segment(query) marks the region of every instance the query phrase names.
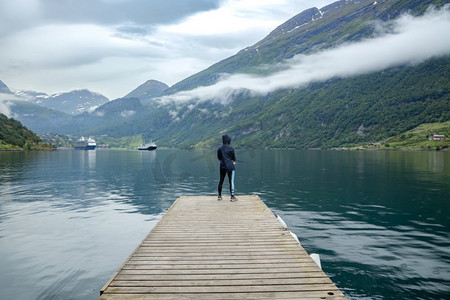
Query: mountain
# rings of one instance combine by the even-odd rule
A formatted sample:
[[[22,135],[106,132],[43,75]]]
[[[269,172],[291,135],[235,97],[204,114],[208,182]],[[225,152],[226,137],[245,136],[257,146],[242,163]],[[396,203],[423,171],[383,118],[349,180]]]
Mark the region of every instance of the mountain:
[[[41,133],[48,132],[56,132],[65,126],[70,120],[70,115],[56,110],[47,108],[37,104],[33,100],[37,97],[48,97],[47,94],[33,91],[20,91],[13,93],[3,83],[4,87],[0,92],[0,112],[10,117],[20,121],[23,124],[37,132]]]
[[[271,75],[294,68],[294,62],[309,56],[318,59],[316,55],[354,42],[376,39],[386,31],[392,30],[394,20],[405,14],[416,16],[423,15],[432,4],[439,9],[446,2],[438,0],[404,0],[390,1],[346,0],[336,2],[320,9],[314,8],[304,11],[282,24],[261,41],[216,64],[174,85],[155,98],[149,98],[156,94],[146,94],[146,85],[127,95],[137,97],[114,100],[99,107],[91,113],[84,113],[61,119],[58,127],[46,120],[42,122],[27,120],[23,123],[34,130],[34,126],[39,126],[39,132],[50,132],[67,134],[104,135],[117,138],[135,136],[142,136],[145,140],[154,139],[160,146],[184,148],[218,146],[222,133],[229,133],[233,138],[233,144],[242,148],[331,148],[383,141],[391,137],[399,135],[422,124],[450,121],[450,55],[436,56],[420,62],[398,64],[346,76],[337,75],[313,80],[297,85],[284,84],[295,76],[302,77],[305,73],[319,71],[326,72],[329,66],[325,65],[276,80],[282,84],[266,93],[258,93],[245,88],[229,89],[215,95],[209,93],[217,82],[239,74],[239,79],[261,80],[267,85],[274,85]],[[210,88],[204,96],[197,94],[201,89],[193,89],[206,86]],[[179,91],[184,91],[182,100],[176,100]],[[350,60],[349,68],[356,63]]]
[[[109,102],[101,106],[90,114],[83,114],[74,117],[80,127],[86,124],[86,125],[83,131],[91,135],[105,134],[111,136],[122,137],[120,136],[136,135],[142,133],[142,129],[136,131],[136,127],[142,124],[143,120],[141,120],[142,112],[146,110],[142,104],[140,99],[136,98],[121,98]]]
[[[154,80],[149,80],[144,83],[122,98],[138,98],[142,100],[143,101],[160,96],[161,95],[170,87],[164,83]]]
[[[0,113],[0,150],[23,149],[29,150],[36,149],[42,150],[47,149],[53,149],[53,147],[47,144],[42,143],[41,139],[34,133],[26,128],[18,121],[8,117]]]
[[[227,102],[213,101],[178,103],[177,110],[171,109],[172,120],[162,130],[158,130],[152,138],[166,142],[169,146],[186,147],[214,147],[218,142],[220,133],[226,132],[236,137],[235,144],[240,147],[259,148],[330,148],[379,141],[406,131],[423,123],[442,122],[450,120],[450,56],[429,59],[418,65],[407,64],[361,75],[344,78],[337,77],[312,83],[296,88],[282,88],[266,95],[260,96],[244,91],[235,91]],[[442,7],[443,1],[364,1],[339,1],[320,9],[314,8],[304,11],[278,27],[261,41],[214,65],[176,84],[166,91],[166,95],[214,84],[222,78],[222,74],[269,74],[280,69],[285,61],[299,54],[314,54],[351,42],[377,37],[381,24],[388,24],[403,14],[422,15],[431,5]]]
[[[0,80],[0,94],[12,94],[12,93],[8,87]]]
[[[157,132],[152,139],[164,141],[170,146],[185,147],[216,147],[221,135],[226,132],[235,138],[234,143],[239,148],[333,148],[345,146],[353,146],[371,142],[380,142],[392,136],[398,135],[424,123],[444,122],[450,120],[450,56],[428,60],[418,65],[394,67],[378,72],[347,78],[336,78],[321,82],[312,83],[305,87],[294,89],[281,89],[264,96],[254,96],[244,93],[235,95],[231,103],[226,105],[210,102],[204,102],[189,110],[185,108],[177,111],[176,118],[163,129]]]
[[[341,0],[321,8],[311,8],[300,13],[279,26],[266,37],[254,45],[241,50],[235,55],[223,60],[200,72],[189,77],[174,85],[165,94],[171,94],[179,91],[193,89],[199,86],[210,85],[216,83],[224,73],[228,74],[243,73],[261,74],[266,70],[259,68],[263,65],[272,65],[273,69],[277,68],[276,64],[291,58],[298,54],[308,54],[331,48],[345,43],[358,41],[374,36],[379,28],[380,22],[386,22],[397,18],[406,13],[417,15],[422,13],[431,5],[442,6],[445,1],[437,0],[397,0],[393,1],[387,0],[376,1],[372,0]]]
[[[100,106],[110,101],[104,96],[100,94],[95,93],[85,89],[81,90],[76,90],[68,92],[55,94],[54,95],[38,94],[33,98],[29,101],[45,107],[63,112],[70,114],[77,114],[88,111],[91,111]]]

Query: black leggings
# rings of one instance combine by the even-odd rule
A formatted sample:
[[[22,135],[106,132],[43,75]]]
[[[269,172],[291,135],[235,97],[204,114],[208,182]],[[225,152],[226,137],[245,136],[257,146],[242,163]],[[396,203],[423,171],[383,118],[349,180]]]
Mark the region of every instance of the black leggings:
[[[221,196],[223,183],[226,175],[228,175],[230,192],[230,195],[234,195],[234,171],[229,172],[225,173],[220,172],[220,178],[218,186],[218,195]]]

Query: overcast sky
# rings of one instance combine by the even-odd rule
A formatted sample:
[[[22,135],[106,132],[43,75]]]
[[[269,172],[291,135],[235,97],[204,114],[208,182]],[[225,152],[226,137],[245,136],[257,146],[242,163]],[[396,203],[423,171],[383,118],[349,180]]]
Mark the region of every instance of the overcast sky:
[[[328,0],[118,0],[0,0],[0,79],[13,90],[33,90],[50,94],[86,88],[112,99],[120,98],[149,79],[155,79],[171,85],[216,63],[259,41],[283,22],[306,9],[313,7],[320,8],[335,1]]]

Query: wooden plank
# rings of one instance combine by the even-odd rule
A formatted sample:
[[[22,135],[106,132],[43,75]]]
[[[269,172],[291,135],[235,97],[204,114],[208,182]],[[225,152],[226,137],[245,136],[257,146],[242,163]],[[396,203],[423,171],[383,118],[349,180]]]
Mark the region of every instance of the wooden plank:
[[[169,245],[164,246],[164,245],[159,246],[157,245],[154,246],[144,245],[141,246],[142,250],[153,251],[176,251],[197,252],[199,253],[207,251],[232,251],[237,252],[242,250],[248,252],[252,250],[255,251],[262,249],[269,250],[273,250],[280,249],[280,247],[284,248],[288,250],[295,251],[299,248],[295,244],[287,245],[282,244],[278,245],[274,244],[268,245],[221,245],[213,244],[211,245],[203,245],[199,246],[195,245],[187,245],[176,247],[172,247]]]
[[[118,274],[114,280],[123,281],[141,280],[146,281],[153,280],[172,281],[177,282],[193,280],[203,281],[206,280],[240,280],[263,279],[281,279],[310,278],[315,278],[320,277],[326,280],[331,280],[328,278],[324,278],[322,272],[286,273],[288,272],[276,273],[272,273],[266,272],[264,273],[257,273],[255,274],[251,273],[239,274],[235,273],[229,274],[191,274],[188,278],[184,275],[174,274],[167,274],[155,276],[150,274]]]
[[[284,251],[279,249],[268,250],[262,249],[243,250],[239,252],[235,252],[225,251],[218,249],[210,250],[209,253],[211,255],[219,255],[230,256],[263,254],[289,254],[293,255],[297,254],[295,250],[284,249]],[[159,256],[165,256],[163,255],[172,256],[177,256],[181,255],[190,256],[198,256],[203,252],[193,251],[184,251],[173,249],[161,250],[138,250],[135,254],[141,254],[144,256],[150,255]]]
[[[266,268],[240,269],[194,269],[189,270],[169,269],[151,269],[135,268],[127,269],[125,268],[121,269],[120,274],[147,274],[151,275],[174,274],[184,274],[186,275],[191,274],[195,275],[204,274],[249,274],[272,273],[292,273],[297,274],[301,270],[301,273],[316,272],[320,272],[316,266],[312,266],[310,267],[305,267],[300,270],[295,267],[287,268],[276,268],[270,269]],[[322,274],[323,277],[323,271]]]
[[[331,283],[330,279],[321,277],[321,278],[315,277],[311,278],[291,278],[275,279],[271,278],[265,279],[238,279],[229,280],[231,279],[201,280],[180,280],[176,281],[172,280],[145,280],[141,279],[137,280],[122,280],[118,278],[109,286],[122,287],[172,287],[187,287],[209,286],[209,287],[216,286],[245,286],[278,285],[304,285],[325,284],[329,284]]]
[[[200,270],[215,269],[213,270],[222,269],[258,269],[271,268],[275,269],[292,268],[315,267],[315,263],[313,261],[304,263],[295,263],[295,267],[293,263],[288,263],[278,264],[274,263],[248,264],[200,264],[196,265],[186,264],[166,264],[162,265],[156,264],[147,264],[146,261],[142,261],[135,264],[130,262],[125,265],[122,269],[141,269],[164,270]]]
[[[303,253],[299,253],[293,252],[289,253],[283,252],[264,252],[244,253],[212,253],[206,257],[200,253],[195,253],[189,256],[185,255],[170,255],[167,253],[141,252],[136,251],[132,259],[138,260],[140,259],[145,260],[149,258],[153,259],[164,260],[174,260],[172,261],[183,260],[187,261],[192,260],[196,260],[200,259],[204,261],[207,260],[225,259],[228,260],[238,260],[253,259],[264,258],[269,260],[281,258],[282,259],[307,259]]]
[[[236,293],[268,292],[285,292],[289,291],[296,292],[322,291],[327,292],[335,289],[335,284],[324,283],[326,284],[289,285],[253,285],[245,286],[233,285],[231,284],[227,286],[199,286],[201,285],[193,286],[172,286],[138,287],[134,286],[120,287],[110,285],[108,293],[120,293],[125,294],[129,293],[136,294],[145,294],[149,293],[160,294],[166,294],[171,293],[175,294],[192,293],[223,293],[230,292],[231,288]]]
[[[242,257],[268,257],[266,258],[275,257],[305,257],[305,253],[304,255],[303,252],[287,251],[275,251],[277,250],[269,251],[250,251],[234,253],[219,251],[210,252],[206,258],[202,253],[195,252],[191,253],[171,251],[170,253],[166,252],[146,251],[138,250],[134,253],[133,257],[149,257],[160,258],[169,257],[172,259],[176,259],[181,257],[187,259],[194,259],[200,257],[206,259],[214,259],[217,257],[221,257],[231,259],[238,259]]]
[[[199,299],[218,300],[236,300],[249,299],[272,300],[284,299],[285,300],[305,300],[316,299],[339,300],[345,300],[345,296],[333,295],[323,292],[282,292],[272,293],[268,293],[223,293],[219,294],[215,293],[189,294],[188,293],[180,294],[118,294],[116,295],[112,294],[102,295],[99,300],[139,300],[143,299],[148,300],[156,299],[161,300],[195,300]]]
[[[256,196],[240,196],[238,202],[218,201],[214,197],[202,196],[178,198],[168,211],[101,291],[101,299],[246,299],[346,299],[342,293],[313,261],[302,247],[278,221],[268,207]]]
[[[156,260],[154,258],[142,257],[132,257],[129,261],[129,263],[134,264],[145,264],[164,265],[171,264],[175,265],[179,264],[188,265],[197,265],[214,262],[214,264],[224,264],[231,265],[238,264],[236,265],[247,264],[260,264],[264,263],[279,264],[287,263],[290,264],[298,262],[303,263],[310,263],[309,259],[304,257],[302,258],[292,258],[278,259],[280,258],[272,259],[263,258],[258,259],[256,258],[234,259],[229,259],[217,258],[213,260],[209,259],[186,260],[181,258],[179,259],[162,259],[160,258]]]
[[[163,248],[183,248],[187,247],[194,248],[207,248],[205,247],[214,248],[221,247],[221,248],[225,247],[229,247],[233,248],[238,247],[250,248],[263,247],[273,247],[277,248],[280,246],[290,246],[298,248],[298,244],[293,240],[291,241],[281,241],[277,243],[276,241],[256,242],[212,242],[208,243],[204,242],[197,242],[175,243],[155,243],[151,242],[143,243],[141,247],[156,248],[160,247]]]
[[[266,232],[266,234],[255,237],[255,235],[247,236],[219,236],[221,237],[214,236],[210,236],[202,237],[196,236],[188,237],[186,233],[181,237],[173,235],[168,235],[168,237],[163,239],[164,238],[150,237],[152,239],[143,243],[147,243],[155,244],[160,243],[169,243],[173,244],[178,243],[220,243],[243,242],[292,242],[291,236],[277,234],[270,237]]]

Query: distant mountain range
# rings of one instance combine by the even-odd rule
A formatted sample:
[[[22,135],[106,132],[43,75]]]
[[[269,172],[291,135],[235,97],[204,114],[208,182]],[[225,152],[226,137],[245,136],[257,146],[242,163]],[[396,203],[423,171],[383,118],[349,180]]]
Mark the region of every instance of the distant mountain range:
[[[315,69],[303,71],[289,77],[269,77],[294,68],[297,61],[346,45],[378,37],[382,31],[390,30],[393,21],[405,14],[420,16],[426,13],[431,5],[441,9],[446,2],[435,0],[401,0],[395,1],[341,0],[322,8],[311,8],[295,16],[274,30],[263,40],[214,65],[170,87],[152,79],[120,99],[110,101],[101,97],[93,101],[93,94],[77,91],[56,96],[34,95],[31,102],[2,100],[12,116],[23,122],[26,126],[38,132],[86,135],[108,135],[112,137],[141,136],[147,140],[152,139],[160,146],[185,148],[198,147],[216,147],[223,132],[233,136],[236,147],[261,148],[332,148],[371,142],[379,142],[425,123],[450,121],[450,55],[438,56],[414,64],[404,63],[348,76],[333,76],[307,81],[303,84],[289,84],[293,76],[301,76],[318,71],[328,72],[327,66],[313,65]],[[244,87],[220,89],[224,81],[236,80],[240,85],[245,79],[251,84],[260,80],[267,86],[275,85],[275,78],[278,85],[265,92],[255,92]],[[49,99],[45,108],[34,104],[40,99]],[[9,95],[7,87],[0,84],[0,91],[4,91],[2,99]],[[355,64],[350,60],[349,68]]]
[[[86,112],[92,112],[97,108],[111,101],[110,99],[100,94],[92,92],[86,89],[77,90],[49,95],[43,92],[31,91],[17,91],[13,93],[7,86],[5,83],[0,80],[0,94],[3,94],[2,100],[14,101],[13,102],[22,100],[36,104],[42,107],[61,112],[72,115],[77,115]],[[170,87],[165,84],[155,80],[149,80],[122,98],[138,98],[143,101],[148,100],[161,95]],[[32,110],[31,106],[27,106]]]
[[[76,90],[68,92],[49,95],[45,93],[33,91],[19,91],[14,93],[18,98],[47,108],[56,110],[73,115],[91,111],[100,106],[110,101],[108,98],[102,95],[84,89],[82,90]]]
[[[85,89],[83,90],[75,90],[70,92],[51,95],[50,96],[44,95],[39,95],[34,98],[33,102],[48,108],[58,110],[66,113],[73,114],[77,114],[88,111],[92,111],[96,108],[110,101],[109,99],[99,94],[90,91]]]

